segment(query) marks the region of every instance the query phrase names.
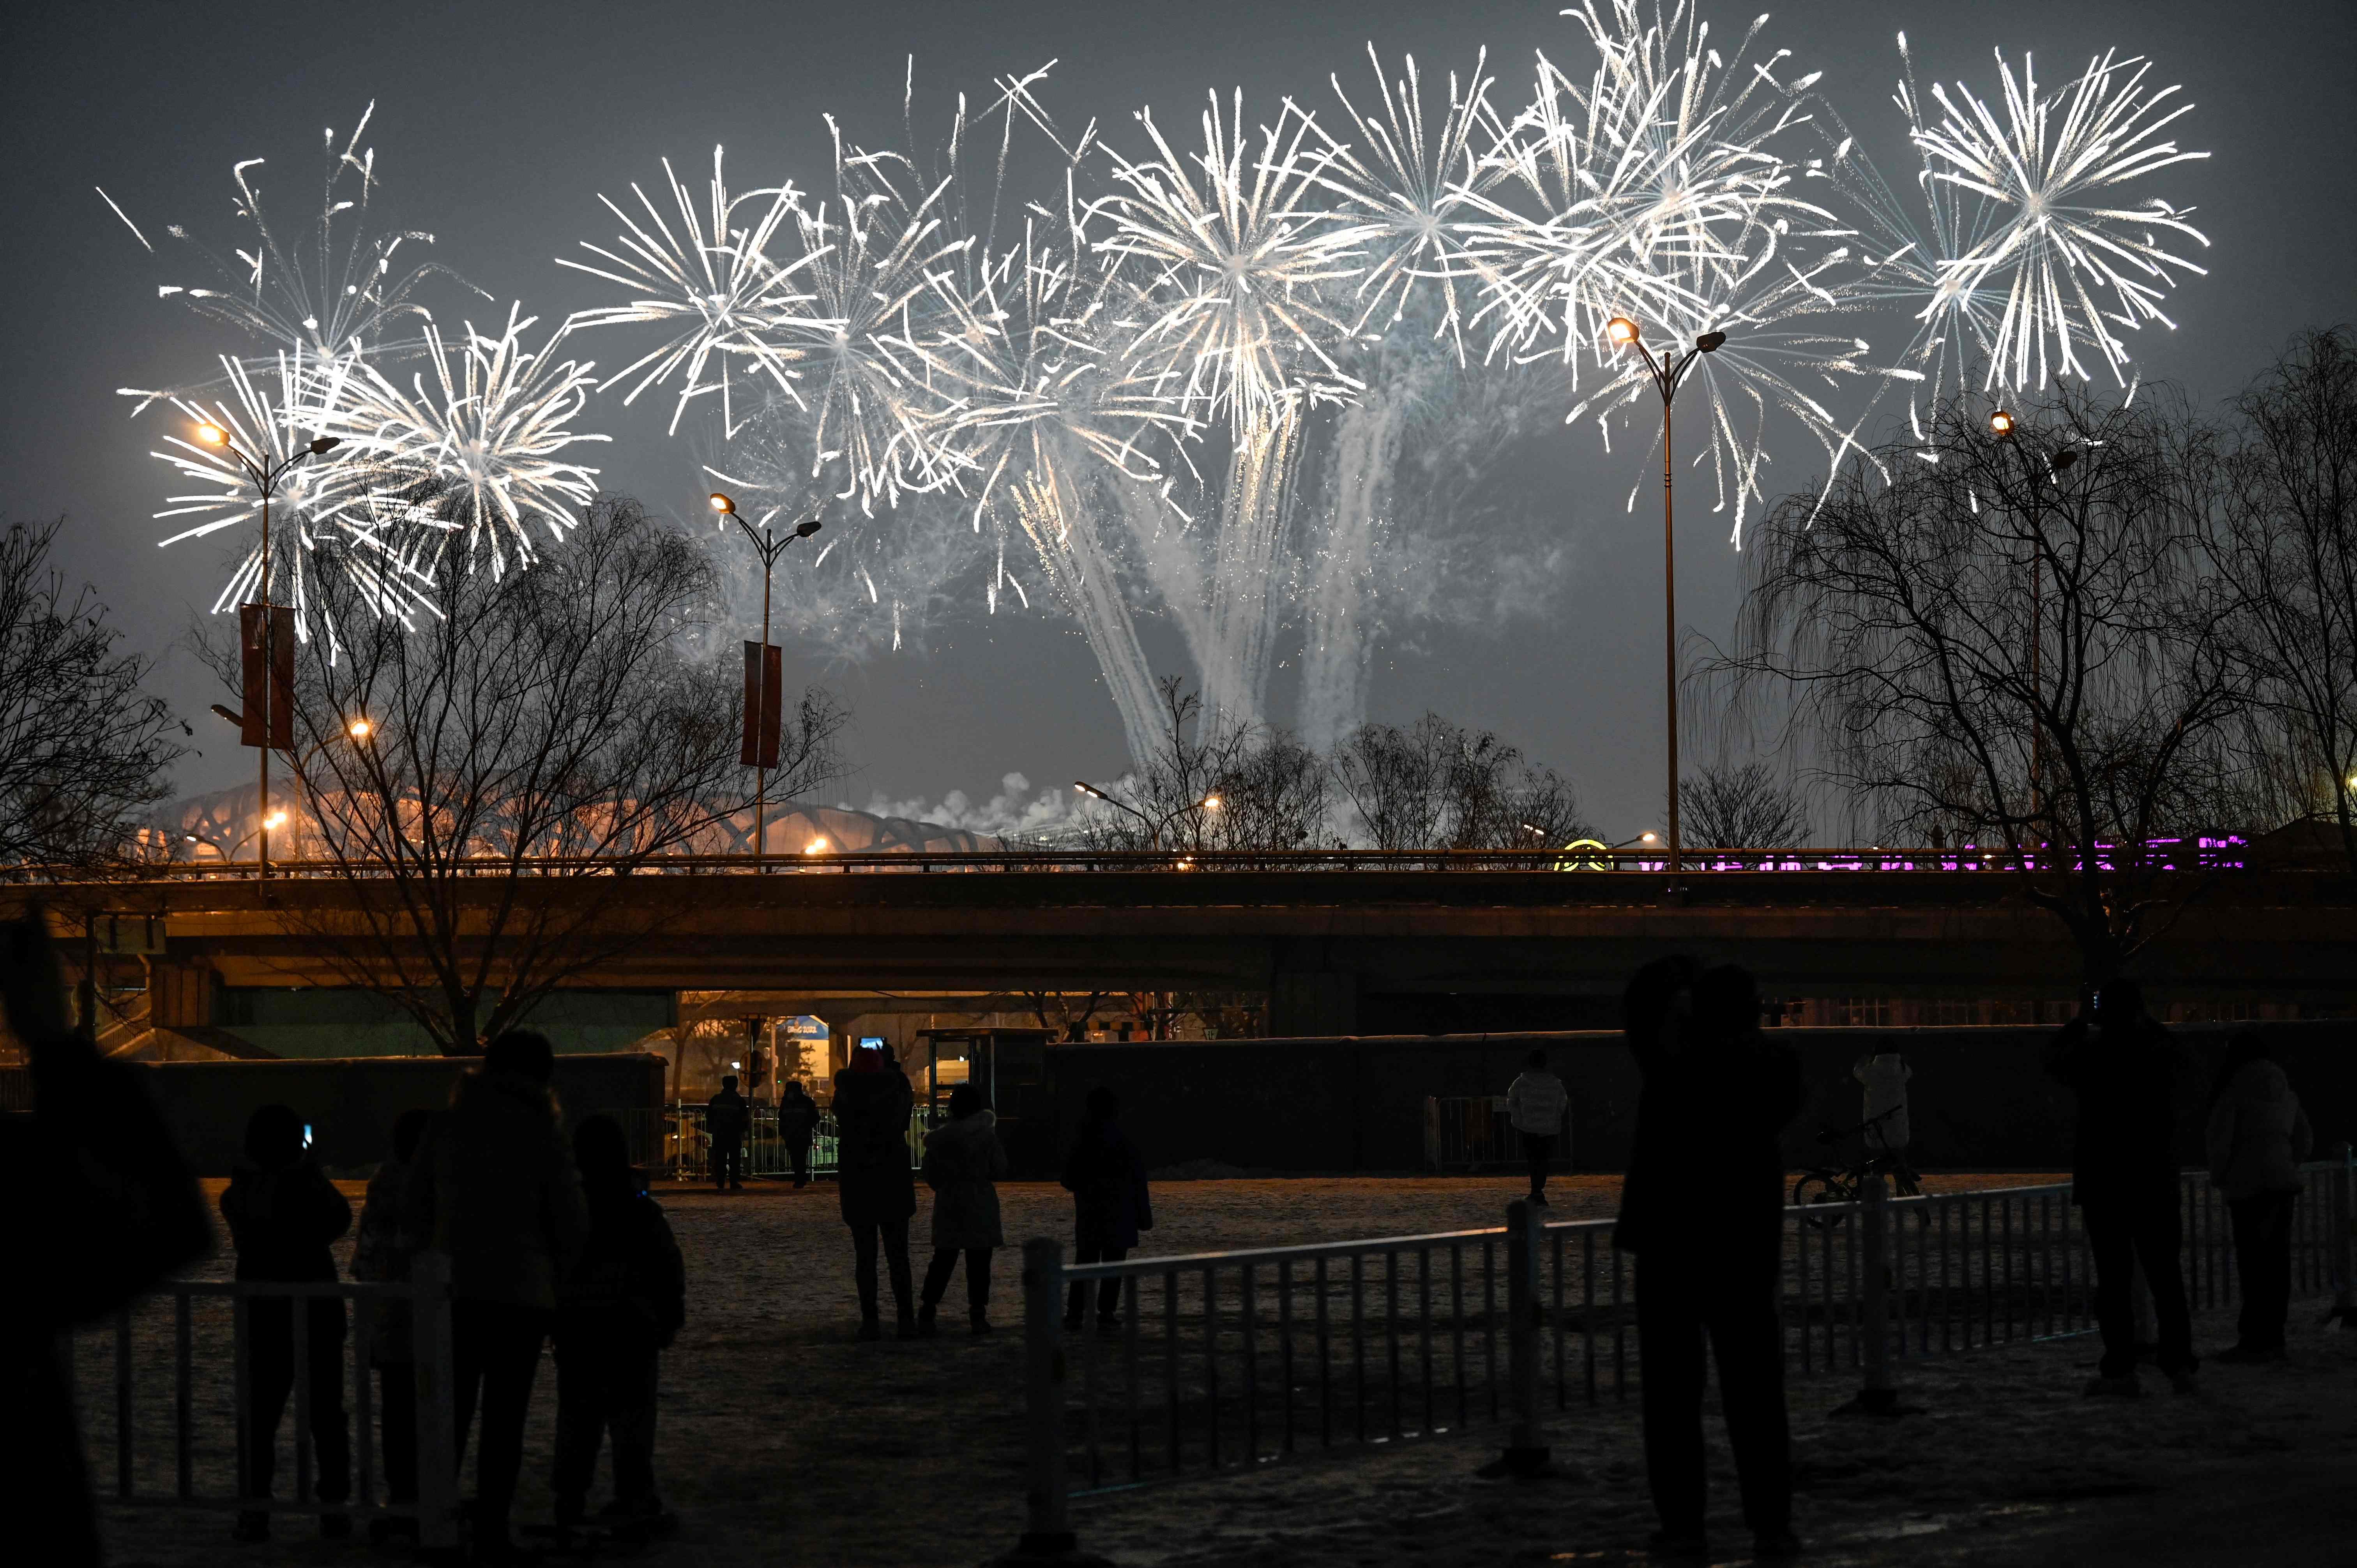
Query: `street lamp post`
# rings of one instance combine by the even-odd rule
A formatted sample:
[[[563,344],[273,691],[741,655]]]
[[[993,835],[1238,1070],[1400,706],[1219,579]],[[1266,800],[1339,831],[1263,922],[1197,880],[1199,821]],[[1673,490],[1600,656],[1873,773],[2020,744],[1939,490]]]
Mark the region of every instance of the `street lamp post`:
[[[754,731],[748,737],[755,758],[757,783],[753,829],[754,855],[757,872],[762,868],[765,855],[764,812],[766,791],[766,756],[759,731],[768,712],[768,654],[770,617],[771,576],[775,564],[794,542],[813,536],[823,526],[816,516],[803,521],[790,534],[779,539],[769,532],[768,521],[776,510],[765,515],[759,525],[748,523],[737,510],[732,497],[715,491],[708,499],[715,512],[736,521],[761,559],[765,570],[760,650],[756,665],[756,703],[752,716]]]
[[[1191,812],[1205,811],[1217,811],[1223,808],[1222,798],[1215,792],[1210,793],[1199,800],[1178,807],[1157,821],[1140,810],[1084,781],[1075,780],[1074,787],[1079,792],[1125,812],[1146,824],[1149,834],[1149,847],[1157,854],[1162,848],[1161,834],[1174,821]]]
[[[2013,448],[2023,463],[2029,492],[2031,540],[2029,712],[2030,743],[2029,788],[2030,812],[2033,821],[2040,814],[2044,730],[2038,711],[2041,695],[2043,538],[2039,522],[2038,476],[2029,453],[2015,438],[2018,423],[2009,411],[1999,407],[1992,412],[1987,424],[1994,438]],[[2077,449],[2065,447],[2048,459],[2051,472],[2058,475],[2076,463]]]
[[[231,441],[228,432],[220,425],[203,422],[195,429],[199,441],[231,455],[257,488],[261,502],[261,569],[258,580],[258,601],[263,612],[261,618],[263,693],[245,694],[249,708],[260,714],[264,732],[259,748],[258,819],[262,824],[257,834],[258,880],[266,880],[269,873],[269,684],[274,665],[273,631],[270,614],[271,572],[270,503],[280,482],[305,458],[327,453],[341,443],[337,436],[314,437],[303,449],[274,462],[250,456]]]
[[[1607,325],[1607,337],[1617,346],[1635,349],[1642,357],[1661,397],[1663,407],[1667,783],[1667,868],[1674,877],[1680,872],[1678,737],[1677,688],[1678,662],[1674,602],[1674,542],[1673,505],[1672,405],[1676,389],[1698,355],[1714,352],[1727,339],[1725,332],[1703,333],[1683,355],[1657,360],[1641,341],[1640,328],[1631,317],[1615,317]]]

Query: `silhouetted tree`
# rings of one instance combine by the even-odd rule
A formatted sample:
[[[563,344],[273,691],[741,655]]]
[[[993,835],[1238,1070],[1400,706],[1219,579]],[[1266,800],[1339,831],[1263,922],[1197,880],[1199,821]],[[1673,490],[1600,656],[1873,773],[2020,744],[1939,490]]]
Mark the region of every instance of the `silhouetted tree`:
[[[410,621],[373,614],[350,574],[320,574],[321,625],[336,628],[341,642],[316,636],[298,660],[295,708],[302,818],[286,848],[333,868],[331,888],[291,879],[278,897],[345,983],[378,991],[405,1009],[446,1053],[465,1054],[519,1020],[549,991],[632,948],[678,911],[644,875],[681,851],[737,848],[752,779],[739,765],[741,665],[693,660],[683,650],[714,588],[711,560],[694,542],[653,521],[628,498],[601,498],[565,542],[527,570],[443,569]],[[823,692],[811,691],[787,714],[772,788],[785,800],[836,777],[833,742],[845,715]]]
[[[166,795],[165,772],[183,752],[177,736],[189,733],[162,702],[143,691],[150,661],[117,647],[120,636],[91,586],[70,592],[49,558],[61,520],[45,524],[10,523],[0,535],[0,877],[19,878],[56,871],[85,875],[120,868],[137,856],[138,817]]]
[[[1767,763],[1755,761],[1738,768],[1711,765],[1680,782],[1680,804],[1684,839],[1693,845],[1705,848],[1740,849],[1795,848],[1805,845],[1810,835],[1809,815],[1803,799]]]
[[[1332,774],[1374,848],[1388,850],[1536,849],[1591,835],[1570,784],[1550,769],[1536,766],[1491,731],[1475,731],[1429,713],[1408,725],[1367,724],[1338,744],[1332,760]]]
[[[2156,839],[2206,829],[2229,772],[2223,742],[2246,697],[2222,627],[2222,585],[2211,567],[2211,434],[2169,398],[2151,393],[2125,409],[2061,391],[2014,409],[2015,435],[1993,436],[1985,402],[1961,398],[1943,410],[1924,440],[1892,444],[1840,476],[1820,508],[1814,496],[1790,497],[1770,514],[1746,557],[1751,568],[1737,652],[1717,671],[1788,690],[1830,777],[1896,833],[1953,824],[1980,845],[2016,852],[2028,895],[2067,924],[2091,979],[2107,980],[2157,931],[2188,889],[2163,872],[2184,850]]]

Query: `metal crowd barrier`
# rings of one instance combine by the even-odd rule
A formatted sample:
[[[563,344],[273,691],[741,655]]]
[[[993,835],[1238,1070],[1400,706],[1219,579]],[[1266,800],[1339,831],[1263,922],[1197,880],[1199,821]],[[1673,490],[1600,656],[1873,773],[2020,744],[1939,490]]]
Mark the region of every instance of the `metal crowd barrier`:
[[[633,1163],[655,1176],[683,1182],[710,1180],[711,1146],[704,1106],[688,1104],[617,1113],[631,1149]],[[751,1124],[743,1147],[745,1174],[770,1177],[792,1176],[791,1151],[779,1129],[779,1112],[769,1106],[750,1107]],[[813,1176],[836,1173],[838,1129],[831,1112],[822,1111],[810,1143],[808,1170]],[[924,1134],[948,1119],[946,1110],[920,1105],[912,1109],[907,1137],[912,1170],[921,1165]]]
[[[1639,1383],[1633,1269],[1612,1244],[1612,1219],[1552,1221],[1517,1199],[1504,1227],[1070,1266],[1059,1240],[1024,1244],[1030,1522],[1021,1551],[1071,1550],[1066,1497],[1259,1466],[1311,1452],[1365,1451],[1480,1426],[1504,1427],[1507,1470],[1544,1462],[1543,1412],[1625,1399]],[[1889,1409],[1898,1362],[2093,1331],[2093,1268],[2067,1184],[1891,1197],[1873,1176],[1857,1202],[1785,1208],[1776,1306],[1790,1374],[1861,1373],[1860,1407]],[[2357,1164],[2342,1159],[2303,1166],[2294,1239],[2294,1294],[2352,1300],[2352,1220]],[[2182,1268],[2194,1311],[2231,1303],[2236,1279],[2225,1206],[2202,1172],[2181,1177]],[[1082,1287],[1089,1319],[1105,1283],[1118,1291],[1115,1322],[1070,1337],[1062,1327],[1066,1292]]]
[[[1427,1097],[1425,1103],[1424,1149],[1426,1168],[1437,1172],[1460,1171],[1472,1172],[1499,1167],[1521,1168],[1526,1160],[1522,1133],[1511,1124],[1506,1096],[1475,1096],[1468,1097]],[[1571,1162],[1570,1105],[1566,1103],[1552,1156],[1555,1169],[1568,1169]]]
[[[92,1487],[102,1500],[140,1507],[196,1510],[414,1518],[421,1547],[454,1549],[458,1541],[448,1261],[439,1253],[418,1253],[408,1283],[171,1282],[114,1316],[111,1327],[94,1331],[113,1339],[113,1425],[84,1420],[102,1447],[92,1457]],[[289,1300],[294,1380],[288,1400],[295,1459],[293,1497],[255,1497],[248,1468],[247,1424],[253,1371],[251,1307],[259,1300]],[[411,1306],[416,1402],[416,1502],[381,1501],[369,1309],[396,1303]],[[352,1469],[350,1496],[345,1500],[322,1499],[313,1471],[309,1312],[290,1304],[320,1299],[354,1304],[345,1342],[349,1362]],[[228,1380],[197,1376],[199,1302],[226,1304],[231,1359]],[[168,1356],[172,1369],[168,1415],[144,1394],[135,1371]],[[74,1387],[73,1335],[60,1338],[68,1386]],[[103,1492],[103,1444],[112,1437],[113,1496]],[[231,1464],[221,1463],[221,1444],[232,1445]],[[207,1312],[204,1326],[218,1325],[221,1314]],[[168,1471],[152,1454],[169,1453]]]

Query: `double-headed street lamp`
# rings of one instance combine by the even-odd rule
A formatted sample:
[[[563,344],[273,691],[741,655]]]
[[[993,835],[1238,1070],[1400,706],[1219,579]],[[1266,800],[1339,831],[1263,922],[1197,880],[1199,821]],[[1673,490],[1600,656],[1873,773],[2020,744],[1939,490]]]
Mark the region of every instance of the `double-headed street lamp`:
[[[283,459],[254,458],[237,446],[221,425],[200,422],[194,432],[200,444],[231,455],[256,487],[261,501],[261,548],[258,594],[262,680],[260,691],[244,693],[247,712],[259,721],[262,732],[259,744],[258,818],[262,824],[257,834],[258,879],[267,880],[269,868],[269,757],[271,749],[269,687],[274,667],[270,598],[272,561],[270,530],[270,503],[282,480],[305,458],[326,454],[340,444],[337,436],[321,435]]]
[[[2015,439],[2018,421],[2001,406],[1991,413],[1987,425],[1993,437],[2012,448],[2021,458],[2029,489],[2031,542],[2029,713],[2030,732],[2029,802],[2033,820],[2040,813],[2044,731],[2037,709],[2043,690],[2040,662],[2042,645],[2042,589],[2044,542],[2039,521],[2038,495],[2040,477],[2030,454]],[[2046,458],[2049,477],[2058,476],[2077,462],[2078,450],[2066,446]]]
[[[780,537],[770,532],[769,521],[776,513],[775,508],[756,524],[748,521],[737,512],[732,497],[715,491],[708,498],[715,513],[736,521],[761,559],[764,568],[764,588],[760,645],[748,660],[752,703],[748,712],[745,747],[758,773],[753,828],[754,856],[758,872],[765,856],[764,819],[767,772],[774,747],[776,726],[770,718],[772,702],[781,702],[781,694],[770,690],[770,643],[771,576],[775,564],[794,542],[815,535],[823,524],[814,516],[802,522],[790,533]]]
[[[1191,812],[1222,811],[1224,802],[1217,792],[1209,793],[1200,800],[1177,808],[1157,821],[1144,811],[1084,781],[1075,780],[1074,787],[1080,793],[1114,807],[1139,820],[1148,829],[1150,848],[1157,853],[1162,849],[1161,833],[1175,821]]]
[[[1678,656],[1674,603],[1674,542],[1673,505],[1672,405],[1678,385],[1698,355],[1714,352],[1727,341],[1727,333],[1716,331],[1701,334],[1683,355],[1657,360],[1641,341],[1640,326],[1630,317],[1614,317],[1607,325],[1607,338],[1619,348],[1633,348],[1641,355],[1661,396],[1663,406],[1666,706],[1668,870],[1674,877],[1680,871],[1678,736]]]

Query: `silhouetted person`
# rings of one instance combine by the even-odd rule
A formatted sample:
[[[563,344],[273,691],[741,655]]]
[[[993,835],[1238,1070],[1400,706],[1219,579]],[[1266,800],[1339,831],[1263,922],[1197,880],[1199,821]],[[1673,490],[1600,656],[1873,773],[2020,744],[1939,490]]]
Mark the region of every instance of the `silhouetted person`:
[[[2207,1164],[2212,1181],[2222,1191],[2229,1207],[2242,1301],[2236,1344],[2214,1358],[2221,1362],[2262,1362],[2284,1359],[2286,1322],[2290,1296],[2293,1209],[2303,1185],[2299,1166],[2312,1150],[2309,1121],[2264,1037],[2253,1030],[2234,1036],[2212,1089],[2206,1134]]]
[[[716,1189],[742,1190],[743,1143],[750,1122],[749,1106],[738,1091],[738,1079],[732,1074],[723,1078],[721,1090],[707,1101],[705,1125],[711,1146],[711,1169]]]
[[[235,1278],[242,1282],[333,1283],[338,1274],[329,1246],[351,1227],[350,1205],[307,1155],[297,1114],[284,1104],[264,1104],[251,1114],[243,1137],[243,1157],[219,1201],[237,1253]],[[267,1499],[273,1496],[277,1430],[296,1380],[293,1298],[264,1296],[246,1302],[249,1405],[245,1413],[246,1497]],[[343,1503],[350,1494],[349,1435],[343,1396],[344,1303],[334,1297],[307,1301],[307,1421],[317,1465],[316,1495],[324,1503]],[[234,1531],[239,1541],[259,1541],[270,1539],[269,1513],[250,1509],[240,1513]],[[339,1538],[350,1533],[350,1515],[330,1511],[321,1518],[322,1534]]]
[[[2087,1395],[2137,1395],[2136,1350],[2131,1283],[2139,1262],[2149,1288],[2159,1332],[2158,1365],[2179,1392],[2191,1392],[2198,1362],[2192,1351],[2190,1316],[2179,1265],[2179,1186],[2174,1154],[2174,1087],[2182,1062],[2168,1032],[2146,1014],[2139,983],[2119,978],[2098,989],[2092,1012],[2062,1026],[2047,1050],[2048,1069],[2077,1094],[2073,1191],[2096,1272],[2097,1315],[2104,1348],[2098,1376],[2086,1386]]]
[[[551,1044],[538,1034],[511,1030],[489,1043],[479,1069],[459,1079],[449,1109],[436,1120],[420,1148],[406,1199],[409,1230],[450,1259],[456,1434],[453,1455],[461,1459],[479,1397],[483,1415],[478,1448],[474,1540],[479,1559],[510,1555],[509,1519],[522,1459],[522,1433],[541,1353],[554,1317],[558,1283],[579,1251],[587,1220],[573,1158],[558,1131],[558,1109],[550,1089],[554,1064]]]
[[[863,1047],[852,1052],[849,1065],[835,1075],[833,1110],[837,1124],[838,1195],[842,1217],[852,1230],[855,1246],[855,1273],[862,1316],[859,1338],[872,1341],[881,1336],[876,1267],[879,1241],[888,1267],[901,1338],[916,1334],[908,1247],[908,1224],[915,1210],[914,1181],[908,1137],[914,1098],[906,1076],[888,1051]]]
[[[1507,1098],[1509,1120],[1520,1137],[1527,1159],[1530,1180],[1530,1201],[1546,1207],[1544,1188],[1550,1161],[1568,1108],[1568,1092],[1562,1080],[1548,1069],[1544,1049],[1534,1049],[1525,1058],[1525,1070],[1512,1080]]]
[[[671,1344],[683,1320],[685,1283],[682,1255],[660,1205],[646,1195],[619,1122],[603,1115],[587,1118],[575,1133],[574,1146],[588,1209],[589,1228],[584,1250],[560,1288],[555,1331],[558,1402],[554,1490],[557,1523],[570,1526],[582,1519],[602,1438],[611,1433],[615,1492],[605,1516],[643,1526],[663,1516],[652,1467],[660,1351]]]
[[[1672,957],[1648,965],[1632,979],[1624,996],[1624,1027],[1643,1079],[1615,1245],[1639,1258],[1635,1279],[1647,1473],[1661,1527],[1652,1541],[1656,1555],[1673,1559],[1705,1555],[1705,1452],[1702,1422],[1706,1343],[1717,1366],[1723,1408],[1756,1558],[1781,1559],[1800,1551],[1792,1534],[1789,1435],[1777,1310],[1783,1203],[1779,1133],[1799,1109],[1802,1094],[1797,1060],[1792,1049],[1760,1031],[1758,997],[1749,974],[1730,965],[1698,972],[1691,960]]]
[[[1907,1084],[1913,1072],[1897,1051],[1883,1051],[1861,1057],[1853,1068],[1853,1076],[1863,1088],[1863,1139],[1868,1153],[1884,1153],[1903,1156],[1911,1140]]]
[[[1099,1085],[1088,1091],[1084,1114],[1064,1167],[1061,1185],[1074,1195],[1076,1263],[1119,1262],[1154,1224],[1144,1159],[1118,1123],[1119,1101],[1114,1090]],[[1100,1281],[1096,1317],[1101,1327],[1117,1325],[1121,1285],[1117,1279]],[[1077,1329],[1082,1325],[1087,1288],[1085,1282],[1074,1282],[1070,1288],[1064,1318],[1065,1328]]]
[[[211,1247],[211,1231],[199,1189],[147,1094],[142,1071],[104,1060],[69,1022],[51,947],[38,909],[21,920],[0,922],[0,1010],[27,1057],[34,1100],[31,1114],[0,1116],[0,1176],[11,1195],[5,1240],[6,1284],[0,1287],[0,1516],[20,1552],[37,1541],[41,1563],[83,1568],[100,1562],[71,1391],[57,1355],[61,1334],[111,1314]]]
[[[393,1505],[414,1504],[417,1498],[415,1371],[413,1315],[406,1302],[387,1301],[363,1310],[370,1361],[378,1369],[381,1445],[389,1501]],[[409,1280],[418,1238],[402,1228],[407,1187],[417,1151],[431,1118],[424,1109],[402,1112],[392,1130],[393,1156],[382,1163],[369,1182],[358,1227],[350,1273],[356,1282],[403,1283]],[[414,1519],[381,1518],[371,1520],[371,1539],[417,1534]]]
[[[934,1196],[931,1223],[933,1252],[924,1282],[919,1316],[919,1334],[932,1334],[935,1313],[962,1252],[966,1262],[970,1331],[977,1336],[992,1331],[987,1316],[993,1250],[1005,1244],[995,1181],[1008,1171],[1007,1157],[995,1132],[996,1113],[983,1106],[979,1091],[971,1083],[956,1085],[949,1098],[950,1121],[925,1134],[922,1173]]]
[[[821,1112],[799,1079],[790,1079],[785,1086],[778,1110],[778,1126],[791,1163],[793,1187],[799,1189],[808,1187],[810,1179],[810,1155],[813,1139]]]

